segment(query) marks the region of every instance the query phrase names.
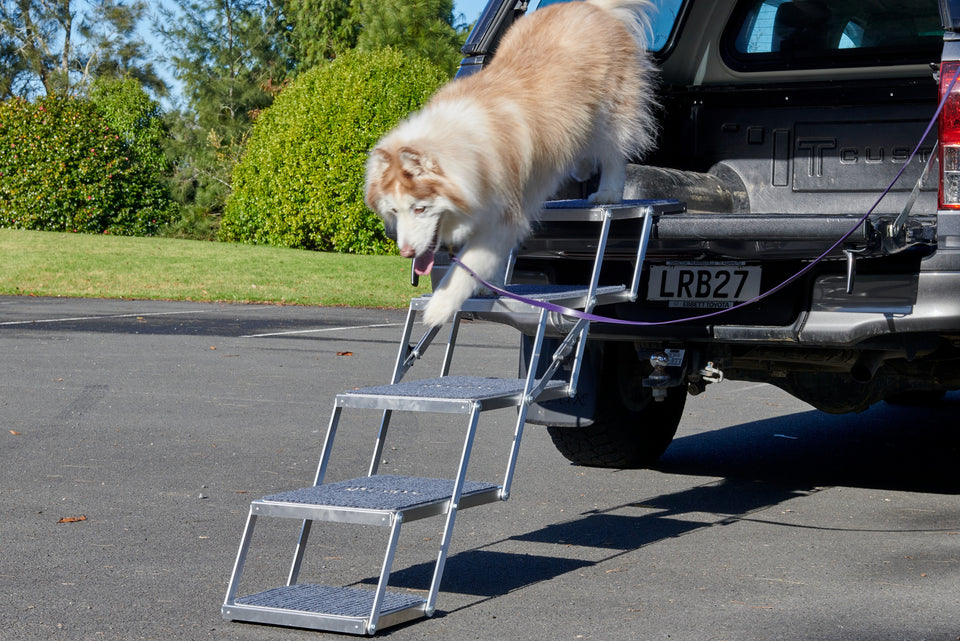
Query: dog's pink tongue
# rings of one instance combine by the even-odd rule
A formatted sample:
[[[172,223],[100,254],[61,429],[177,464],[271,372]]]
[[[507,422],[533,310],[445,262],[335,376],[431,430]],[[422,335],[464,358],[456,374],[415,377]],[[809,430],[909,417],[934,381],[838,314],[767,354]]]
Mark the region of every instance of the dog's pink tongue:
[[[419,275],[426,275],[430,273],[434,264],[434,251],[429,250],[415,257],[413,268],[415,273]]]

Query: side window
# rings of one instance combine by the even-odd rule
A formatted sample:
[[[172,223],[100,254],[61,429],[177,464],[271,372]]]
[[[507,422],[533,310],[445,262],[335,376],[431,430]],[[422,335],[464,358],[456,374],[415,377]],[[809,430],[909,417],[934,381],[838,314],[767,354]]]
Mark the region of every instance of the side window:
[[[809,68],[850,65],[905,64],[938,60],[942,34],[937,3],[931,1],[911,0],[893,3],[882,0],[869,0],[858,2],[828,2],[824,0],[750,0],[740,3],[725,33],[727,56],[735,68]]]

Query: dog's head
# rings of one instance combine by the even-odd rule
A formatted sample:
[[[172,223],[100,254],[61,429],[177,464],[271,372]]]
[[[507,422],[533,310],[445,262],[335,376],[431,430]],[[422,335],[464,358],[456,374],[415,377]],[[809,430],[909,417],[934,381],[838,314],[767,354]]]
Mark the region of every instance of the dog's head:
[[[465,209],[465,205],[443,170],[437,158],[427,152],[408,146],[393,147],[381,144],[370,155],[367,165],[365,203],[382,217],[387,227],[396,229],[397,241],[401,256],[414,258],[414,269],[421,274],[428,274],[433,264],[433,254],[439,242],[445,240],[443,232],[443,217],[451,215],[455,217]]]

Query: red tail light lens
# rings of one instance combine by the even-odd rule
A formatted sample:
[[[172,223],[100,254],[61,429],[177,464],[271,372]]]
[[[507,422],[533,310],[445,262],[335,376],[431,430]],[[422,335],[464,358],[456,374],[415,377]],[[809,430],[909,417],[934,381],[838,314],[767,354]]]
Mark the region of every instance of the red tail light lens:
[[[953,86],[941,112],[939,120],[939,161],[940,167],[939,208],[944,209],[960,209],[960,81]],[[960,70],[960,61],[942,62],[940,69],[940,96],[941,100],[950,87],[951,82]]]

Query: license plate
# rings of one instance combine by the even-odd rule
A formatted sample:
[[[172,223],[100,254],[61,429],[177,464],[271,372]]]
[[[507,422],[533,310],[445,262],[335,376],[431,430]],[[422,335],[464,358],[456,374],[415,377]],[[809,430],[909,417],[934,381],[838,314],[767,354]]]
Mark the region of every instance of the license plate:
[[[646,300],[655,301],[668,301],[670,307],[697,308],[724,308],[759,296],[761,271],[760,266],[749,266],[739,262],[671,262],[665,265],[654,265],[650,267],[650,275]]]

